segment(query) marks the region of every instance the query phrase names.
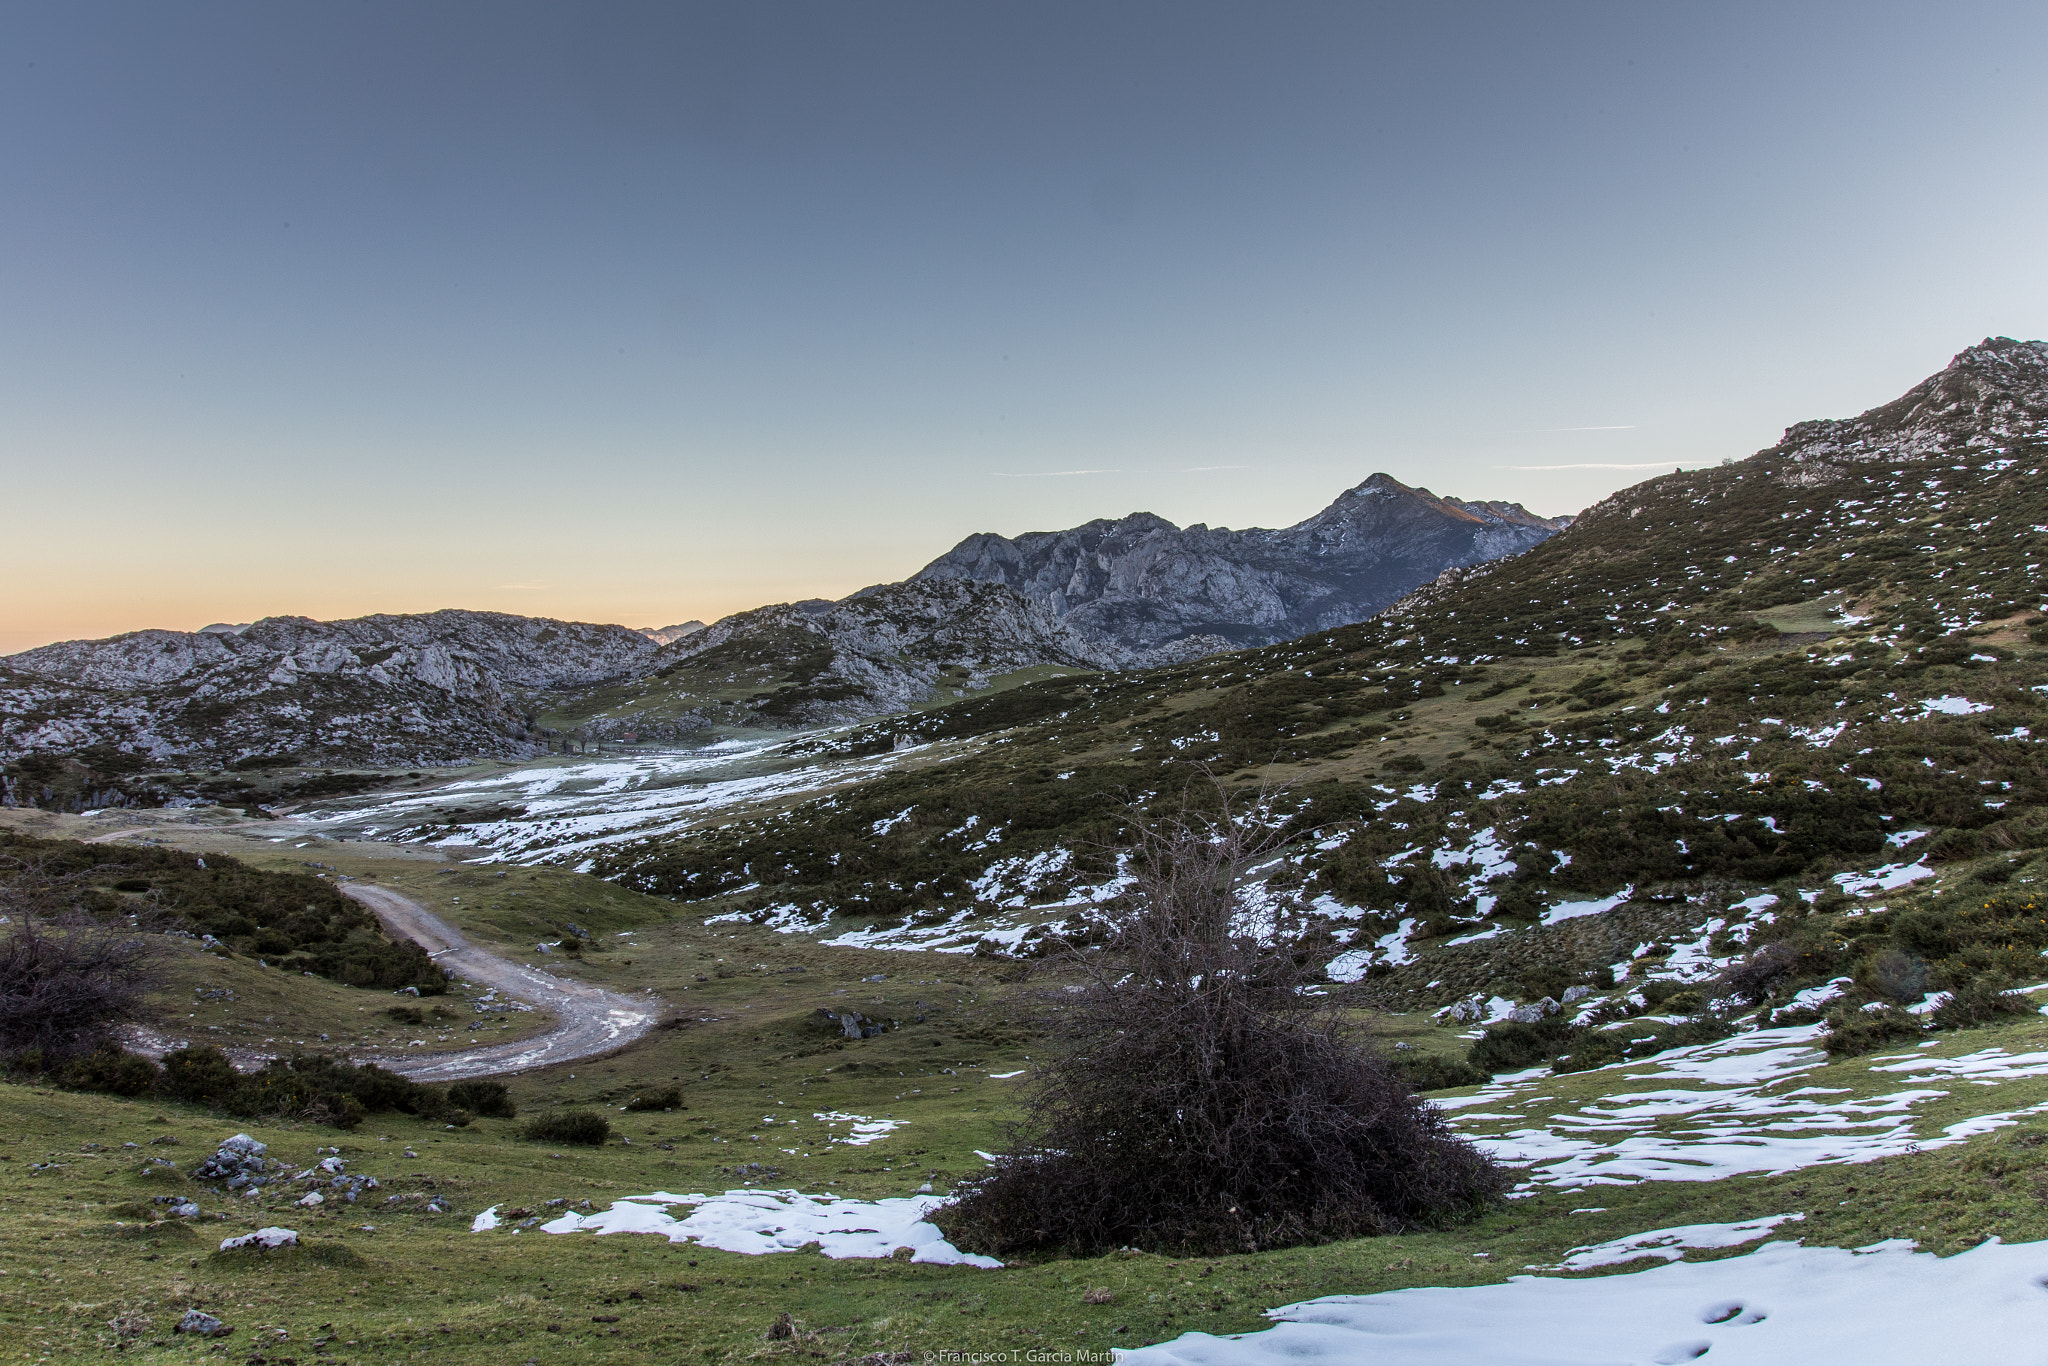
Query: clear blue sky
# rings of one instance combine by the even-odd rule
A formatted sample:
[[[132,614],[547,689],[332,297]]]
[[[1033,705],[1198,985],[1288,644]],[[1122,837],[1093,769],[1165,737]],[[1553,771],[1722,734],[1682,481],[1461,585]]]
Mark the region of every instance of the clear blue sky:
[[[151,625],[468,606],[654,625],[904,576],[972,531],[1022,532],[1147,509],[1187,524],[1286,525],[1376,470],[1440,492],[1567,512],[1643,476],[1652,468],[1749,454],[1793,422],[1884,402],[1986,334],[2048,335],[2048,8],[2035,4],[657,4],[103,4],[66,0],[0,9],[0,467],[6,486],[0,650]]]

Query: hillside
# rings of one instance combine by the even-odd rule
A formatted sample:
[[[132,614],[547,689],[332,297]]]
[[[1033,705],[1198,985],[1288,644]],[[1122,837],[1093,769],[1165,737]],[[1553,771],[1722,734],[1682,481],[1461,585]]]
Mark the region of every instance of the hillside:
[[[270,618],[239,628],[197,632],[143,631],[104,640],[59,643],[0,659],[0,757],[82,760],[112,789],[137,771],[155,768],[216,769],[255,762],[402,766],[448,762],[468,755],[533,753],[541,742],[522,694],[591,686],[644,669],[661,647],[628,629],[451,609],[421,616],[376,616],[326,623],[296,617]]]
[[[662,999],[663,1025],[616,1055],[509,1077],[518,1116],[382,1114],[352,1133],[152,1092],[129,1099],[50,1083],[0,1085],[18,1160],[0,1166],[0,1190],[42,1242],[16,1259],[7,1309],[30,1347],[64,1357],[129,1340],[133,1356],[190,1355],[163,1328],[197,1305],[252,1338],[345,1359],[424,1351],[451,1361],[670,1358],[898,1363],[925,1351],[1146,1348],[1136,1361],[1330,1359],[1741,1359],[1938,1359],[1979,1322],[2007,1338],[2034,1328],[2048,1265],[2048,1021],[2042,1020],[2048,727],[2048,435],[2037,420],[2048,346],[1992,340],[1898,402],[1845,421],[1801,425],[1752,458],[1624,489],[1522,556],[1445,572],[1369,622],[1147,669],[1004,677],[1005,650],[1061,647],[1069,627],[998,586],[951,583],[768,610],[711,641],[662,651],[663,682],[741,712],[835,704],[827,688],[949,687],[941,662],[978,661],[991,690],[820,733],[479,771],[265,820],[204,812],[3,813],[43,837],[127,841],[89,846],[178,894],[147,845],[234,856],[256,870],[372,882],[431,907],[482,945],[565,979]],[[1355,1011],[1452,1130],[1514,1170],[1513,1197],[1465,1224],[1366,1239],[1193,1258],[1131,1250],[980,1265],[920,1219],[1001,1151],[1062,1003],[1121,888],[1133,804],[1161,815],[1219,800],[1280,840],[1240,889],[1246,921],[1322,967],[1327,1001]],[[184,944],[173,1014],[224,1039],[332,1036],[353,1048],[461,1046],[456,1016]],[[269,1189],[234,1196],[187,1170],[239,1128],[285,1159]],[[582,1148],[519,1127],[574,1106],[611,1122],[605,1142]],[[301,1253],[212,1253],[220,1237],[274,1224],[300,1231]],[[368,1175],[384,1185],[360,1207],[335,1192]],[[979,634],[998,603],[1017,636]]]
[[[977,537],[906,583],[873,587],[843,600],[771,605],[719,620],[638,629],[462,610],[320,622],[294,616],[52,644],[0,660],[0,800],[67,808],[233,799],[249,794],[203,775],[233,768],[421,767],[585,749],[592,743],[695,744],[734,733],[836,725],[1078,670],[1126,670],[1182,661],[1295,632],[1301,621],[1355,621],[1443,568],[1520,550],[1556,529],[1512,505],[1444,501],[1376,475],[1313,519],[1281,532],[1182,531],[1147,515],[1014,542]]]
[[[973,536],[918,572],[912,580],[966,580],[1004,584],[1041,604],[1082,635],[1142,653],[1191,637],[1215,637],[1238,646],[1266,644],[1365,619],[1445,569],[1517,554],[1557,533],[1571,520],[1539,518],[1513,503],[1460,501],[1404,485],[1384,474],[1374,474],[1311,518],[1281,530],[1187,527],[1144,512],[1059,532]]]
[[[1262,800],[1295,841],[1265,886],[1333,937],[1333,975],[1384,1002],[1440,1006],[1475,992],[1525,998],[1544,967],[1574,980],[1643,946],[1723,935],[1670,970],[1695,977],[1740,948],[1739,922],[1787,904],[1863,911],[1981,866],[1993,877],[2043,843],[2042,695],[2043,442],[1956,425],[1949,406],[1886,419],[1897,456],[1849,462],[1822,445],[1843,427],[1806,424],[1753,458],[1625,489],[1521,557],[1444,574],[1376,620],[1270,647],[1148,672],[1050,680],[862,727],[785,752],[772,803],[750,814],[747,784],[697,786],[687,801],[552,837],[541,823],[505,818],[476,837],[523,858],[572,857],[632,886],[840,941],[1027,952],[1119,886],[1113,847],[1124,801],[1174,801],[1199,766]],[[2028,412],[2045,348],[1996,342],[1965,352],[1924,391],[1977,384],[1978,411]]]

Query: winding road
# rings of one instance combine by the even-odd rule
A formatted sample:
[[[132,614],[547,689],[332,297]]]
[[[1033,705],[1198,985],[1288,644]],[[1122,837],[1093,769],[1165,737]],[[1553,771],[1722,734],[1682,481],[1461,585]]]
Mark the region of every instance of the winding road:
[[[559,1020],[555,1028],[537,1037],[456,1053],[358,1058],[421,1082],[445,1082],[518,1072],[613,1053],[647,1034],[657,1022],[658,1004],[652,997],[630,997],[514,963],[470,944],[458,930],[402,894],[384,887],[351,882],[338,890],[372,910],[393,937],[417,941],[438,964],[459,976],[552,1012]]]

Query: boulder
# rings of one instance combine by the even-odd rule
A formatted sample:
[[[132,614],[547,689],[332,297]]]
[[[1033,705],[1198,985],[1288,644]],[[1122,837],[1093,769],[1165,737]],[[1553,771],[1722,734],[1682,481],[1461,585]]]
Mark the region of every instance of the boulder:
[[[267,1251],[299,1246],[299,1234],[294,1230],[273,1226],[260,1229],[252,1233],[226,1239],[221,1242],[219,1250],[224,1252],[245,1249]]]
[[[225,1337],[234,1330],[218,1318],[197,1309],[188,1309],[174,1327],[173,1332],[209,1338]]]

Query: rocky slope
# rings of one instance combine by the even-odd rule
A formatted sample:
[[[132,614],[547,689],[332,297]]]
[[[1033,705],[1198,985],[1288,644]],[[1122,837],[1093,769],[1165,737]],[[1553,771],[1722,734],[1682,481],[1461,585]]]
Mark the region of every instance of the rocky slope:
[[[1084,636],[1133,651],[1149,651],[1190,636],[1214,636],[1238,646],[1265,644],[1363,620],[1446,569],[1519,553],[1553,536],[1570,520],[1538,518],[1516,504],[1442,498],[1376,473],[1313,517],[1281,530],[1181,527],[1146,512],[1058,532],[973,536],[917,573],[913,581],[964,580],[1004,584],[1042,605]]]
[[[213,767],[290,754],[305,763],[423,764],[479,754],[519,754],[533,747],[528,711],[515,692],[587,687],[646,671],[661,647],[628,628],[451,610],[416,616],[381,615],[328,623],[293,617],[271,618],[237,629],[196,632],[142,631],[104,640],[59,643],[0,659],[0,756],[110,750],[157,765]]]
[[[1789,428],[1780,442],[1762,455],[1787,457],[1805,466],[1845,461],[1924,459],[1944,454],[1977,451],[2019,439],[2048,434],[2048,342],[1993,337],[1956,355],[1948,366],[1893,401],[1853,418],[1807,421]]]
[[[1063,623],[1049,610],[1000,585],[952,581],[894,584],[835,603],[817,600],[773,605],[729,616],[664,648],[660,668],[644,683],[613,690],[580,726],[594,736],[661,733],[688,712],[697,722],[776,727],[833,724],[967,695],[1017,672],[1037,668],[1093,670],[1126,666],[1135,660],[1131,652],[1093,642]]]
[[[1090,909],[1122,885],[1109,845],[1132,797],[1171,817],[1199,764],[1239,790],[1291,843],[1264,877],[1265,903],[1331,935],[1331,976],[1386,1004],[1438,1008],[1475,995],[1529,1003],[1581,987],[1631,1018],[1645,1007],[1614,979],[1706,983],[1754,943],[1800,926],[1826,976],[1859,972],[1883,956],[1843,946],[1913,927],[1921,909],[1988,904],[2004,889],[2048,880],[2048,527],[2043,514],[2048,435],[2012,435],[2033,400],[2016,344],[1997,341],[1967,352],[1886,422],[1886,458],[1815,461],[1797,440],[1716,468],[1662,476],[1613,495],[1527,555],[1451,571],[1370,621],[1166,670],[1051,680],[857,728],[812,750],[831,798],[791,808],[785,774],[772,813],[719,809],[697,830],[621,831],[572,850],[627,884],[845,942],[1029,952],[1054,925],[1084,934]],[[1957,982],[1976,969],[1935,937],[1908,952]],[[932,744],[917,767],[877,762],[907,738]],[[511,830],[526,857],[548,857],[545,838]],[[871,767],[849,783],[834,756]],[[2002,970],[2032,973],[2032,947]]]

